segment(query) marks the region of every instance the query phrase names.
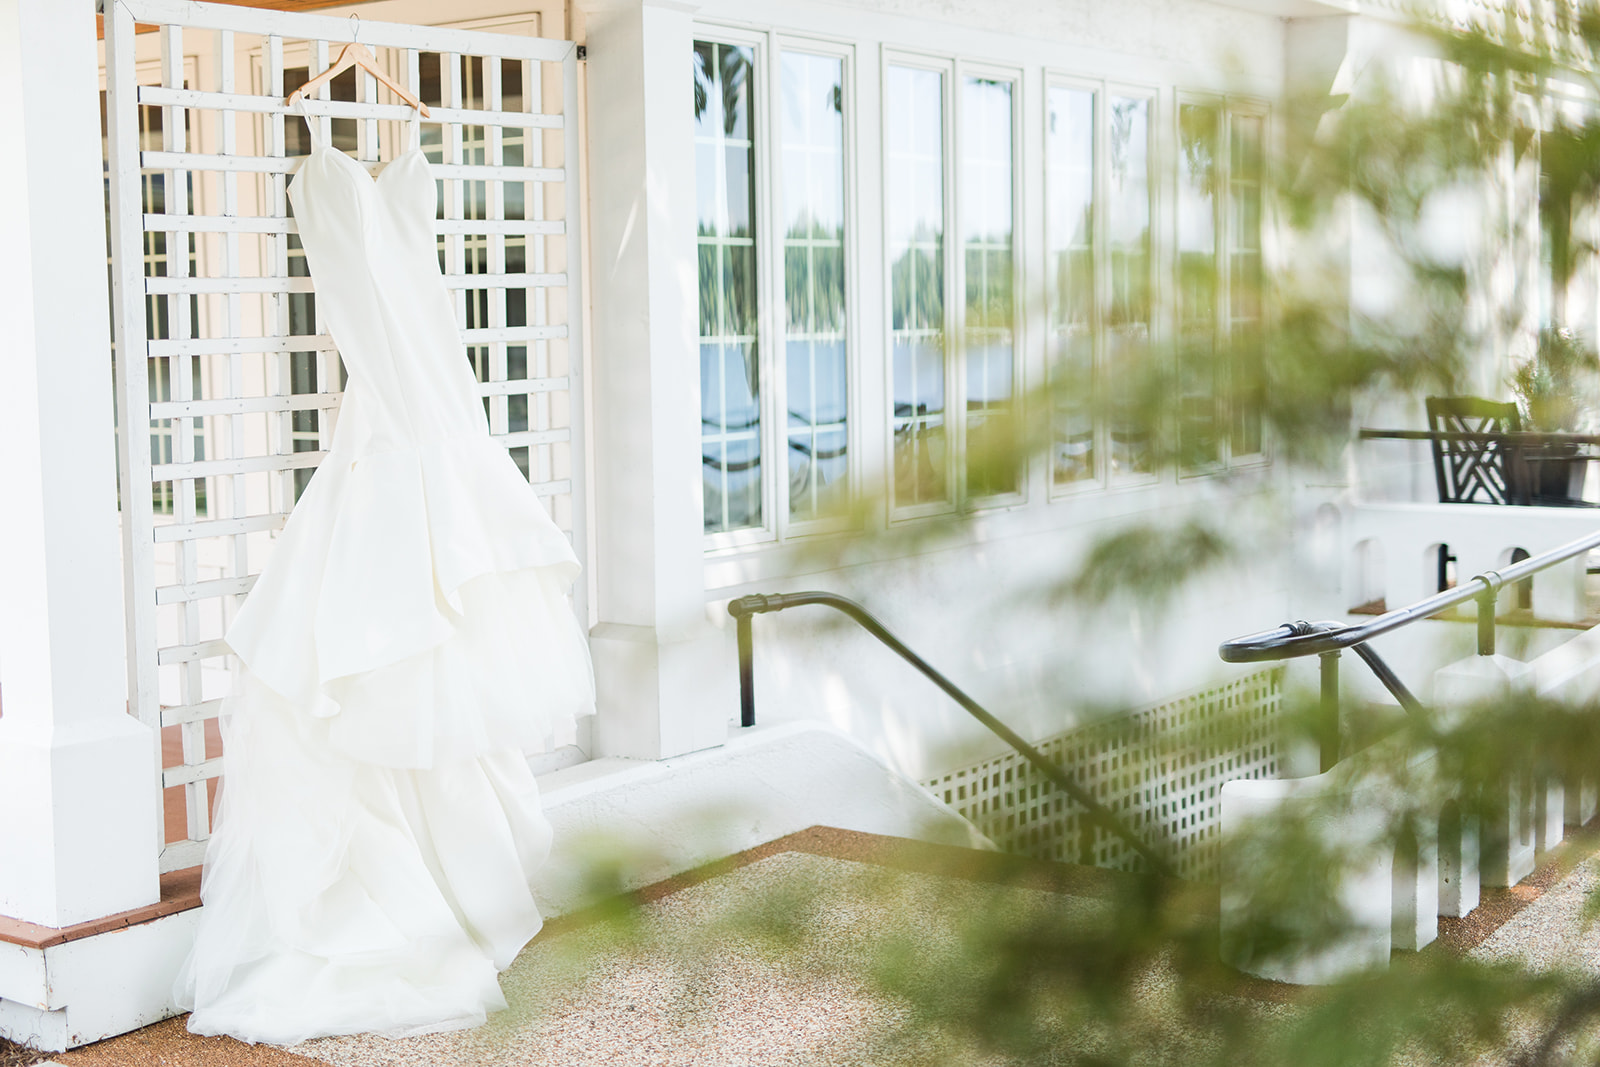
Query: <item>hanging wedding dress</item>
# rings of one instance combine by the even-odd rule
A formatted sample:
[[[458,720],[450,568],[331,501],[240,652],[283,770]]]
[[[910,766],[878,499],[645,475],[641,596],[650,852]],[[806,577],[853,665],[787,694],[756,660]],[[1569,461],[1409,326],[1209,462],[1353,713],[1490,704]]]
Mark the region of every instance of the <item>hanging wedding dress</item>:
[[[587,647],[565,596],[579,569],[575,554],[503,447],[492,440],[439,268],[434,227],[437,191],[412,123],[412,147],[372,179],[359,162],[316,142],[289,188],[323,323],[337,343],[350,375],[332,446],[282,531],[276,550],[226,636],[243,667],[224,711],[224,782],[205,862],[199,932],[176,989],[191,1031],[283,1045],[320,1035],[369,1031],[402,1035],[475,1025],[504,1004],[496,977],[542,925],[528,882],[549,851],[550,831],[524,754],[571,741],[574,718],[592,711],[593,683]]]

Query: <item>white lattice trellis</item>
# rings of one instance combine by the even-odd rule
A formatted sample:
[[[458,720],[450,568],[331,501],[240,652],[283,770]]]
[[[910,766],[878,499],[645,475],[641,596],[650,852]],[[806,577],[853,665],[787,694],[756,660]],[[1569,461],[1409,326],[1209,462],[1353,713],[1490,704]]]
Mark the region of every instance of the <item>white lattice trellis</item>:
[[[440,187],[439,252],[494,435],[508,447],[582,557],[585,548],[583,484],[575,45],[565,41],[161,0],[107,0],[105,24],[109,201],[132,711],[182,748],[159,772],[169,814],[182,807],[185,833],[163,833],[163,871],[200,862],[220,763],[220,740],[213,726],[227,685],[226,627],[271,552],[274,537],[328,446],[341,395],[342,377],[333,340],[316,328],[314,293],[300,253],[285,186],[305,149],[301,117],[283,107],[285,93],[329,64],[330,49],[357,38],[431,106],[422,141]],[[308,103],[323,136],[374,170],[401,150],[410,108],[381,99],[375,78],[355,71]],[[159,40],[160,63],[140,66],[140,47]],[[157,25],[160,38],[136,34],[136,23]]]
[[[1227,780],[1277,778],[1282,672],[1276,668],[1141,710],[1127,717],[1094,723],[1038,742],[1039,751],[1065,768],[1156,848],[1166,851],[1181,877],[1202,880],[1214,879],[1220,831],[1220,789]],[[924,784],[971,821],[1005,851],[1121,869],[1136,869],[1142,861],[1124,842],[1086,824],[1080,809],[1019,754],[1012,753],[943,775]]]

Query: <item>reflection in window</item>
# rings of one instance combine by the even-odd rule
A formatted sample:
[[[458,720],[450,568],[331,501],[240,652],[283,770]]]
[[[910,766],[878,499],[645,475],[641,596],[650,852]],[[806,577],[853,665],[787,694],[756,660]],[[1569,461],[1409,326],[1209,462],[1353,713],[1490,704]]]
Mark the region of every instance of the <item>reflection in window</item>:
[[[888,151],[886,182],[893,374],[894,502],[897,507],[948,500],[945,406],[943,103],[944,84],[941,72],[891,66],[888,75],[887,127]]]
[[[1148,376],[1139,372],[1149,359],[1151,319],[1150,183],[1149,178],[1149,100],[1145,98],[1111,97],[1109,115],[1109,167],[1107,228],[1110,280],[1110,299],[1107,343],[1113,393],[1112,397],[1110,463],[1113,474],[1146,474],[1153,470],[1145,406],[1132,385]]]
[[[1219,392],[1216,347],[1218,272],[1217,222],[1221,110],[1216,105],[1185,103],[1179,107],[1178,214],[1177,222],[1180,443],[1185,470],[1199,470],[1216,466],[1221,460],[1218,415]]]
[[[844,275],[844,195],[842,89],[843,62],[839,58],[784,52],[782,60],[782,162],[786,336],[785,340],[789,503],[791,520],[813,519],[839,509],[848,494],[846,313]]]
[[[1015,492],[1019,489],[1015,442],[1011,439],[1014,357],[1012,114],[1012,83],[969,77],[963,83],[962,116],[961,228],[965,289],[965,342],[967,433],[967,492],[974,497]]]
[[[752,88],[753,54],[751,48],[696,41],[694,54],[695,134],[698,217],[699,328],[701,368],[704,531],[710,533],[763,525],[762,500],[754,210],[754,173]]]
[[[1263,117],[1235,114],[1231,117],[1228,249],[1229,274],[1229,328],[1235,360],[1235,393],[1239,400],[1232,423],[1231,450],[1235,457],[1262,453],[1261,401],[1264,372],[1261,323],[1261,294],[1264,281],[1262,251]]]
[[[1047,191],[1050,351],[1054,398],[1052,480],[1061,485],[1094,479],[1096,475],[1094,408],[1094,305],[1093,256],[1095,148],[1094,144],[1095,94],[1088,91],[1051,86],[1047,101]]]

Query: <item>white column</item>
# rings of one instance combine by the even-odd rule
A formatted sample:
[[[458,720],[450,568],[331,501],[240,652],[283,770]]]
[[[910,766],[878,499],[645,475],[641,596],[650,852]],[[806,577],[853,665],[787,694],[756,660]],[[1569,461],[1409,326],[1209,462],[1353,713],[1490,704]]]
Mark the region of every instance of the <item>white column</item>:
[[[0,173],[0,402],[0,470],[4,471],[5,514],[0,523],[0,814],[0,915],[55,927],[93,919],[157,901],[157,798],[153,733],[126,713],[126,680],[116,486],[95,17],[88,0],[0,0],[0,140],[9,156]]]
[[[590,637],[600,700],[594,731],[595,754],[661,758],[722,743],[737,705],[735,663],[706,616],[703,564],[693,88],[693,5],[664,0],[587,0],[588,93],[594,427],[598,624]]]

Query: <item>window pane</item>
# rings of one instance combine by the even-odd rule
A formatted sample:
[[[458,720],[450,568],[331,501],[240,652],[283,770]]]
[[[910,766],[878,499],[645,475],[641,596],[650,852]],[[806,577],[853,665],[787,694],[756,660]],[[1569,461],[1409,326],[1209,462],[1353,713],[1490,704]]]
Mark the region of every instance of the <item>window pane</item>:
[[[1110,280],[1110,301],[1107,339],[1112,391],[1111,462],[1112,473],[1149,473],[1152,469],[1149,429],[1133,385],[1149,361],[1150,323],[1150,263],[1149,99],[1111,97],[1109,117],[1109,168],[1107,221]]]
[[[843,65],[841,58],[785,52],[782,61],[782,149],[783,165],[788,477],[791,519],[811,519],[840,509],[848,495],[847,362],[845,326],[842,85]]]
[[[1219,200],[1217,185],[1221,173],[1220,146],[1221,109],[1213,105],[1181,104],[1179,110],[1178,210],[1179,424],[1183,466],[1191,471],[1217,466],[1221,459],[1218,409],[1219,397],[1216,346],[1218,275],[1217,213]]]
[[[1019,469],[1013,435],[1014,352],[1012,110],[1012,82],[967,77],[962,88],[961,195],[962,245],[965,288],[965,337],[968,493],[975,497],[1018,491]]]
[[[762,526],[761,442],[754,195],[753,117],[750,98],[753,63],[752,49],[698,41],[694,49],[699,308],[701,368],[704,527],[707,533]]]
[[[1095,95],[1090,91],[1053,87],[1048,92],[1047,157],[1047,267],[1050,273],[1049,298],[1052,392],[1054,397],[1052,474],[1055,484],[1068,484],[1096,477],[1094,414],[1094,312],[1093,251],[1095,146],[1094,141]]]
[[[886,187],[889,215],[888,235],[893,375],[894,501],[897,506],[948,500],[945,410],[943,111],[944,78],[941,72],[890,66],[886,115],[889,146]]]
[[[1263,119],[1259,116],[1231,115],[1231,162],[1228,241],[1230,333],[1236,406],[1232,426],[1232,452],[1238,457],[1262,452],[1260,407],[1263,395],[1264,361],[1261,347],[1262,235]]]

